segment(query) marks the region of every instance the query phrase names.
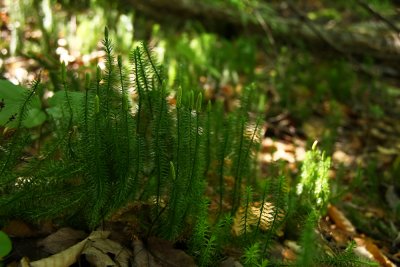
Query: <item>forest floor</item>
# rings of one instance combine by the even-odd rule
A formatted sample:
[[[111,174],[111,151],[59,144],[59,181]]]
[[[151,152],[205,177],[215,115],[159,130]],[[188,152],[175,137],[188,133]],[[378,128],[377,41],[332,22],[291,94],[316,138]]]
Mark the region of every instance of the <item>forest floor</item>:
[[[318,232],[328,243],[331,250],[344,249],[349,240],[355,240],[359,254],[375,260],[382,266],[400,266],[400,196],[394,186],[400,174],[400,94],[395,93],[395,105],[382,116],[374,116],[362,111],[366,108],[362,99],[354,105],[340,104],[334,107],[328,102],[318,103],[318,111],[304,121],[299,121],[287,110],[276,106],[272,116],[266,113],[259,159],[260,169],[267,175],[282,162],[292,177],[297,175],[310,140],[315,140],[326,133],[335,132],[335,138],[332,148],[332,169],[330,174],[332,187],[332,202],[325,217],[319,223]],[[85,266],[89,262],[94,264],[102,262],[113,261],[123,265],[131,258],[139,266],[195,266],[194,259],[184,252],[184,245],[176,244],[153,237],[143,241],[131,234],[137,222],[134,213],[147,208],[142,204],[132,204],[121,210],[104,223],[100,231],[89,235],[82,231],[69,228],[61,228],[52,221],[44,221],[36,225],[20,220],[13,220],[1,229],[13,239],[13,251],[8,260],[11,266],[17,266],[17,262],[23,258],[33,261],[45,258],[56,253],[65,253],[58,260],[72,260],[78,257],[78,261],[74,266]],[[39,68],[33,60],[22,57],[9,57],[2,61],[2,76],[10,80],[30,82],[37,75]],[[292,260],[296,257],[297,244],[283,236],[279,238],[279,244],[272,250],[277,258]],[[326,119],[334,108],[340,108],[343,115],[338,127],[332,130]],[[220,266],[239,266],[237,251],[227,249],[225,257]],[[94,57],[101,56],[102,52],[98,52],[87,56]],[[8,31],[2,30],[2,37],[7,38]],[[82,61],[83,56],[75,59],[77,64]],[[85,250],[78,250],[84,244]],[[71,250],[72,245],[76,251]],[[0,19],[6,20],[4,16]]]
[[[398,210],[400,199],[389,179],[397,179],[394,173],[400,171],[400,160],[399,156],[400,146],[400,125],[397,117],[386,116],[378,119],[357,114],[353,108],[341,105],[347,114],[339,129],[329,129],[324,120],[324,114],[319,114],[303,122],[294,122],[289,112],[282,112],[276,116],[266,118],[264,130],[265,134],[263,139],[259,156],[260,166],[266,176],[272,170],[271,166],[283,165],[278,163],[283,161],[287,172],[293,176],[299,172],[300,164],[306,152],[307,140],[319,137],[325,130],[338,130],[338,135],[332,151],[333,166],[331,171],[333,202],[329,207],[327,215],[320,221],[318,232],[328,241],[332,249],[344,249],[349,240],[355,240],[359,254],[378,261],[383,266],[393,266],[400,265],[400,236]],[[2,230],[12,237],[14,249],[10,259],[15,262],[24,257],[32,261],[38,260],[63,251],[80,242],[90,243],[95,249],[82,252],[80,258],[76,266],[85,266],[88,256],[91,263],[96,262],[90,255],[100,261],[112,260],[122,264],[135,253],[134,262],[142,266],[148,261],[150,266],[194,266],[194,260],[182,250],[170,242],[153,237],[144,243],[134,236],[130,236],[137,219],[133,214],[144,208],[139,205],[131,205],[120,211],[103,225],[102,238],[88,238],[84,232],[68,228],[57,229],[56,225],[48,220],[37,225],[32,225],[21,220],[12,220]],[[274,250],[277,258],[292,260],[296,257],[296,245],[293,241],[280,238],[280,244]],[[15,73],[19,73],[18,69],[31,70],[30,62],[19,58],[10,58],[6,64],[5,77],[15,77]],[[239,256],[233,251],[227,251],[225,260],[220,266],[232,266]],[[130,251],[126,250],[121,256],[122,246],[134,248]],[[375,162],[373,169],[368,165],[372,158]],[[325,102],[325,107],[329,110],[329,104]],[[388,183],[381,183],[384,178]],[[69,257],[77,257],[72,253]],[[240,266],[237,261],[235,266]]]

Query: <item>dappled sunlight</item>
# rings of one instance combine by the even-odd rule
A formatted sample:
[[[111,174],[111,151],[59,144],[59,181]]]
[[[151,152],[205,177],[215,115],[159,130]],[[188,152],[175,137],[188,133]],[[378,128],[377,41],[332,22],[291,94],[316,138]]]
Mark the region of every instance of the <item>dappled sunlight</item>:
[[[281,160],[285,161],[289,163],[294,163],[303,161],[305,157],[306,152],[305,147],[305,142],[299,139],[292,143],[271,139],[273,138],[263,138],[261,152],[260,158],[261,156],[261,162],[265,163],[269,163]]]
[[[94,257],[99,257],[112,265],[122,265],[134,262],[138,265],[215,266],[268,266],[283,265],[310,266],[393,266],[400,264],[400,182],[400,141],[399,39],[395,1],[350,1],[170,0],[121,0],[111,1],[89,0],[0,0],[0,85],[0,235],[10,236],[15,250],[8,256],[0,254],[0,264],[18,264],[22,259],[36,260],[63,259],[60,255],[69,254],[68,263],[102,265]],[[61,248],[52,255],[40,253],[35,237],[59,238]],[[61,225],[86,230],[85,235],[71,241],[62,236]],[[99,226],[106,236],[92,240]],[[109,250],[92,251],[107,244]],[[71,255],[67,247],[78,248]],[[83,243],[90,243],[85,250],[80,248]],[[26,250],[19,242],[27,240]],[[123,251],[124,257],[119,257],[116,250]]]

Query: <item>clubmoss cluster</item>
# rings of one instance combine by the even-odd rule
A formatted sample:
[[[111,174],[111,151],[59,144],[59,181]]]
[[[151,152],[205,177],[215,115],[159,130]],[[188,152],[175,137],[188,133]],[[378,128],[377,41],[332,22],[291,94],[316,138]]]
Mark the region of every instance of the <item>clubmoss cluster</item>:
[[[60,105],[53,108],[47,122],[53,133],[45,140],[39,154],[25,161],[20,160],[30,139],[30,130],[23,127],[22,123],[28,111],[31,99],[40,86],[40,81],[34,82],[20,106],[16,125],[11,136],[1,135],[0,174],[0,220],[4,221],[16,217],[34,220],[45,218],[58,219],[66,223],[78,223],[89,229],[95,229],[114,212],[128,203],[146,203],[150,208],[149,217],[142,227],[145,232],[140,234],[145,238],[154,234],[174,241],[184,239],[189,246],[189,250],[201,266],[211,266],[221,260],[223,248],[229,243],[244,248],[243,262],[249,266],[266,266],[268,252],[276,237],[288,220],[297,220],[300,211],[326,206],[328,199],[326,173],[329,163],[314,148],[304,165],[301,183],[308,177],[314,181],[301,197],[309,200],[296,203],[297,196],[290,190],[288,178],[282,175],[268,179],[260,185],[255,162],[259,140],[261,120],[254,108],[257,97],[253,85],[243,90],[239,106],[232,112],[225,112],[223,103],[204,100],[200,90],[187,88],[183,78],[178,88],[169,88],[163,68],[159,66],[146,45],[137,46],[131,53],[129,67],[124,66],[122,56],[114,57],[113,46],[106,29],[103,43],[106,54],[105,70],[98,69],[93,78],[86,74],[84,92],[72,91],[68,82],[68,74],[63,64],[60,79],[63,88],[56,92]],[[304,233],[301,238],[304,247],[297,263],[316,264],[322,260],[327,265],[336,265],[335,257],[327,258],[310,256],[313,236],[313,229],[320,215],[313,211],[304,222]],[[326,184],[317,199],[311,198],[321,175]],[[344,257],[347,253],[339,257],[341,266],[356,261],[354,257]],[[237,236],[232,235],[232,227],[239,227]],[[210,202],[218,203],[210,209]]]

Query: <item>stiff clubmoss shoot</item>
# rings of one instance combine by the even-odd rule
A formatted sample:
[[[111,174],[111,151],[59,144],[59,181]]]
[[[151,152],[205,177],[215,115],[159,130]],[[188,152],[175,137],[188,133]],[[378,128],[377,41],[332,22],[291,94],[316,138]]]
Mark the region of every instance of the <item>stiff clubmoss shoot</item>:
[[[105,69],[97,68],[92,82],[88,73],[85,77],[85,92],[71,91],[65,64],[60,65],[65,99],[60,111],[49,116],[49,124],[56,127],[36,158],[21,162],[31,134],[22,124],[23,117],[30,111],[30,103],[39,85],[35,83],[20,106],[13,137],[1,147],[0,160],[0,221],[17,217],[32,221],[48,218],[92,230],[96,229],[122,207],[133,203],[137,212],[133,214],[135,222],[134,236],[141,238],[156,236],[185,244],[200,266],[219,266],[228,245],[243,255],[240,259],[245,266],[273,266],[281,264],[270,257],[269,249],[289,221],[302,222],[303,233],[296,236],[304,247],[297,262],[317,267],[320,262],[338,264],[330,266],[355,266],[358,260],[349,251],[338,258],[327,256],[325,250],[313,251],[306,244],[315,240],[314,229],[329,201],[328,172],[331,160],[321,151],[314,147],[308,152],[302,168],[298,188],[289,188],[289,178],[282,175],[271,177],[258,177],[257,150],[259,146],[260,114],[264,100],[258,97],[256,84],[242,90],[239,106],[227,113],[221,101],[209,100],[203,109],[203,93],[179,81],[177,92],[170,88],[164,70],[153,57],[151,50],[144,43],[131,51],[129,66],[124,67],[123,55],[115,58],[109,32],[105,27],[103,42],[106,60]],[[176,95],[176,105],[170,105],[170,95]],[[129,103],[132,88],[136,100]],[[259,106],[254,99],[261,99]],[[313,210],[308,215],[304,210]],[[182,71],[181,76],[190,75]]]

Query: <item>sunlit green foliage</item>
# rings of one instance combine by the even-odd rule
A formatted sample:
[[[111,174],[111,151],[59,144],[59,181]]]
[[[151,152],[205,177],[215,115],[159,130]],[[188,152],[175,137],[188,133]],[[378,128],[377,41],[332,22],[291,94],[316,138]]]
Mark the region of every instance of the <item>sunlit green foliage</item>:
[[[317,210],[322,213],[326,208],[328,203],[330,191],[329,186],[329,180],[328,173],[330,166],[330,158],[325,156],[323,152],[322,152],[316,148],[316,141],[311,149],[313,150],[307,152],[305,160],[304,160],[300,176],[300,181],[297,186],[296,190],[298,195],[309,205],[313,207]]]

